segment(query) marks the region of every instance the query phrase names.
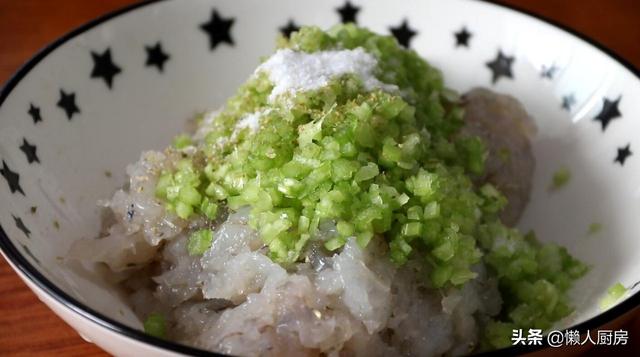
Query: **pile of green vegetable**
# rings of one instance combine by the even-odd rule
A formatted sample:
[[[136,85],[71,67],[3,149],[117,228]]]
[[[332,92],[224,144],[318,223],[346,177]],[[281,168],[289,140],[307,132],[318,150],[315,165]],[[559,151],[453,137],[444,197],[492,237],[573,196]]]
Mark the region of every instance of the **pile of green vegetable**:
[[[319,239],[319,225],[325,221],[334,221],[338,234],[322,242],[328,251],[338,251],[351,236],[364,248],[373,238],[388,242],[390,260],[401,266],[409,259],[423,260],[433,288],[458,287],[477,276],[471,267],[482,260],[497,277],[505,303],[501,314],[485,328],[486,344],[495,347],[510,344],[511,328],[546,328],[572,311],[565,294],[572,281],[583,275],[587,268],[569,255],[565,249],[552,244],[539,244],[531,234],[526,236],[501,224],[497,216],[507,201],[492,185],[474,186],[473,179],[483,173],[487,152],[481,139],[455,136],[462,125],[463,111],[455,94],[444,87],[441,73],[412,51],[400,47],[392,37],[378,35],[352,25],[340,25],[327,32],[309,26],[280,41],[279,46],[305,52],[362,47],[378,60],[377,78],[385,83],[398,85],[401,94],[365,90],[362,81],[353,75],[339,76],[320,89],[269,99],[273,85],[264,73],[253,76],[226,105],[211,126],[204,142],[195,143],[199,152],[184,159],[162,174],[155,193],[181,218],[189,219],[199,215],[214,219],[222,205],[234,210],[244,206],[251,206],[250,221],[268,247],[273,260],[285,266],[300,259],[302,250],[309,241]],[[214,238],[210,232],[199,231],[190,238],[189,247],[191,254],[200,254],[207,250]],[[261,112],[260,129],[254,133],[248,128],[235,133],[236,123],[246,115]],[[188,136],[176,138],[175,147],[179,149],[192,144]]]

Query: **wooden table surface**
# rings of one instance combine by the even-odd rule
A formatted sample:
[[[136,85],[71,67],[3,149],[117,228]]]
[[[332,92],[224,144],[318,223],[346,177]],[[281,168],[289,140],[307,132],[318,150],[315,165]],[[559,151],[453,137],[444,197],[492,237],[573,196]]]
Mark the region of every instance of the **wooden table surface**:
[[[73,330],[43,305],[20,280],[4,260],[0,258],[0,356],[106,356],[105,352],[81,339]],[[72,29],[102,14],[129,4],[132,0],[103,0],[97,1],[75,0],[0,0],[0,83],[4,83],[17,68],[31,57],[38,49]],[[633,0],[604,1],[600,0],[503,0],[508,3],[554,20],[570,27],[605,45],[640,69],[640,2]],[[634,346],[640,338],[640,316],[627,325]]]

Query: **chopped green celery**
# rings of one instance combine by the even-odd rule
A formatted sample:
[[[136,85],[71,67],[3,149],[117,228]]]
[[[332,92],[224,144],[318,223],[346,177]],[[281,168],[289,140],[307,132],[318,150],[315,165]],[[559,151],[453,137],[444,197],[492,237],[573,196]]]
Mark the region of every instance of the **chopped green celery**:
[[[201,203],[202,197],[196,188],[189,186],[185,186],[180,188],[178,199],[183,202],[192,206],[195,206]]]
[[[300,216],[298,220],[298,231],[301,232],[308,232],[309,230],[310,224],[310,220],[308,217],[304,216]]]
[[[406,204],[410,199],[410,198],[407,194],[403,193],[397,197],[396,201],[400,207]]]
[[[184,219],[188,219],[194,211],[193,206],[190,205],[182,201],[177,201],[175,204],[175,209],[176,213],[180,218]]]
[[[409,255],[413,250],[411,246],[404,239],[400,238],[395,238],[390,242],[391,256],[392,260],[397,264],[404,264],[407,260]]]
[[[437,176],[434,174],[428,172],[421,168],[419,171],[417,176],[411,176],[407,181],[407,188],[413,193],[417,196],[428,198],[432,196],[435,192],[437,188],[436,189]]]
[[[279,39],[279,47],[308,52],[361,47],[377,59],[376,73],[380,81],[399,87],[399,92],[370,89],[353,73],[330,79],[318,89],[271,97],[273,85],[266,73],[258,73],[250,78],[227,103],[212,124],[201,123],[209,133],[192,157],[177,162],[159,175],[155,193],[168,210],[185,219],[192,219],[196,213],[213,220],[221,206],[234,210],[250,205],[249,223],[259,234],[274,261],[283,265],[298,261],[309,241],[314,241],[337,253],[351,236],[364,248],[374,239],[388,245],[388,257],[399,266],[411,259],[429,264],[428,278],[434,288],[457,288],[475,277],[473,266],[481,261],[496,279],[506,303],[487,334],[487,344],[498,345],[502,340],[498,333],[506,326],[534,328],[548,325],[570,313],[567,292],[574,281],[589,269],[562,248],[541,243],[501,224],[498,215],[507,202],[500,190],[492,186],[476,187],[471,177],[483,174],[487,151],[481,139],[459,135],[463,113],[458,98],[445,88],[441,73],[412,51],[402,48],[392,37],[380,36],[350,24],[337,26],[327,32],[314,27],[304,27],[289,38]],[[224,145],[232,137],[239,119],[256,112],[265,112],[258,131],[250,135],[241,132],[233,137],[233,145]],[[319,227],[323,221],[336,222],[337,235],[325,241]]]
[[[190,235],[188,239],[187,248],[189,255],[195,256],[204,254],[211,246],[213,239],[213,232],[209,229],[203,229],[195,232]]]
[[[419,206],[411,206],[407,211],[407,218],[410,220],[415,220],[413,221],[421,220],[423,215],[422,212],[422,208]]]
[[[356,241],[360,247],[365,248],[373,237],[373,232],[367,231],[363,232],[361,232],[357,234]]]
[[[567,185],[569,182],[571,178],[571,173],[568,168],[564,167],[563,167],[559,169],[553,174],[551,185],[550,183],[550,189],[555,190],[559,189]]]
[[[445,242],[436,247],[433,251],[434,256],[440,260],[445,262],[454,257],[455,251],[454,243],[450,241],[445,241]]]
[[[422,231],[422,224],[419,222],[408,222],[403,225],[401,231],[402,235],[408,237],[415,237],[420,236],[420,235]]]
[[[511,346],[513,343],[511,339],[513,335],[513,331],[519,327],[512,323],[508,323],[494,320],[490,320],[488,324],[485,326],[484,333],[484,340],[485,348],[501,348]]]
[[[431,219],[436,218],[439,216],[440,212],[440,207],[438,203],[434,201],[427,204],[424,208],[424,219]]]
[[[302,125],[299,128],[298,142],[301,146],[305,146],[309,144],[314,140],[319,140],[321,137],[323,120],[318,120],[314,122],[309,122],[308,124]]]
[[[361,166],[355,161],[344,159],[338,159],[332,162],[332,176],[335,182],[346,180],[350,179],[353,175]]]
[[[209,199],[208,198],[204,198],[200,207],[200,211],[208,218],[212,220],[216,217],[218,210],[218,205]]]
[[[619,282],[611,286],[607,291],[607,295],[601,299],[600,304],[600,308],[602,311],[607,310],[615,305],[627,294],[628,290],[625,286]]]
[[[344,237],[349,237],[353,235],[355,231],[353,224],[351,224],[345,221],[339,221],[336,226],[337,226],[337,230],[340,235]]]
[[[381,158],[387,165],[385,166],[394,165],[401,161],[403,154],[402,150],[392,138],[388,138],[383,145],[382,151]]]
[[[192,140],[190,136],[186,134],[182,134],[177,136],[176,136],[173,141],[173,146],[177,149],[179,150],[189,146],[192,145]]]
[[[226,190],[220,185],[214,182],[211,182],[207,187],[205,191],[205,195],[212,197],[218,200],[223,200],[227,198],[228,194]]]
[[[482,175],[484,172],[486,158],[487,160],[488,153],[483,142],[477,137],[469,137],[471,138],[466,138],[459,141],[462,151],[462,163],[471,174],[478,176]]]
[[[377,165],[374,163],[370,162],[363,166],[356,172],[354,179],[357,182],[369,180],[373,178],[379,174],[379,170]]]
[[[457,268],[459,269],[454,269],[451,275],[450,280],[453,285],[461,285],[477,277],[477,273],[471,271],[467,268]]]
[[[431,281],[435,288],[439,288],[443,287],[450,279],[452,275],[453,270],[453,266],[449,265],[439,265],[434,268],[431,274]]]
[[[303,188],[303,184],[299,181],[293,178],[284,178],[278,185],[277,189],[287,197],[295,198]]]
[[[537,328],[546,329],[550,328],[554,322],[567,316],[573,311],[568,304],[567,292],[573,280],[577,279],[587,273],[588,267],[569,255],[566,249],[553,244],[542,244],[537,241],[533,233],[526,236],[514,229],[507,228],[496,222],[480,226],[479,241],[486,254],[484,260],[487,265],[496,272],[502,293],[509,299],[509,304],[503,310],[507,317],[503,322],[513,323],[518,328],[529,328],[533,326]],[[486,342],[491,346],[496,348],[501,346],[489,340]]]
[[[595,222],[593,223],[591,223],[588,228],[587,234],[592,235],[593,235],[601,231],[602,229],[602,224]]]
[[[339,236],[331,239],[327,241],[324,245],[327,250],[332,251],[333,251],[343,246],[346,242],[346,238],[344,237]]]
[[[167,194],[167,188],[173,185],[173,178],[171,174],[172,173],[168,173],[164,172],[159,178],[156,185],[155,193],[156,197],[161,198],[165,198],[166,200]]]
[[[485,198],[484,210],[488,213],[497,213],[504,208],[507,203],[507,199],[492,185],[486,182],[480,189],[481,195]]]
[[[160,338],[164,338],[166,334],[166,321],[163,315],[158,313],[152,313],[148,315],[143,324],[144,332],[149,335]]]

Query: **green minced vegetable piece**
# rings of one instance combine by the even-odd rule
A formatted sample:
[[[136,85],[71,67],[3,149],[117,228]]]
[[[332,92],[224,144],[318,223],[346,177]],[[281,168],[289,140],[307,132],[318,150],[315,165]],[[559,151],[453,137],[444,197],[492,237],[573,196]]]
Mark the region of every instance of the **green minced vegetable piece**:
[[[213,232],[208,229],[203,229],[195,232],[190,235],[188,239],[187,248],[189,255],[195,256],[204,254],[211,246],[213,239]]]
[[[200,207],[200,211],[208,218],[212,220],[216,217],[218,210],[218,205],[208,198],[205,197],[202,201],[202,203]]]
[[[596,234],[602,230],[602,224],[595,222],[589,225],[587,233],[590,235]]]
[[[502,313],[509,317],[505,321],[515,328],[539,328],[545,330],[551,328],[554,322],[569,315],[572,311],[567,293],[573,281],[583,276],[588,270],[587,266],[569,255],[566,249],[555,244],[541,244],[532,232],[524,236],[517,230],[506,227],[497,221],[479,226],[479,241],[485,252],[484,260],[486,265],[496,273],[504,302]],[[485,338],[492,340],[491,347],[505,347],[495,343],[504,340],[497,336],[495,330],[485,330]]]
[[[627,294],[628,290],[619,282],[612,286],[607,290],[607,294],[600,302],[600,309],[603,311],[608,309],[613,306]]]
[[[176,136],[173,141],[173,146],[177,149],[182,149],[191,145],[192,145],[192,140],[190,136],[186,134],[182,134],[177,136]]]
[[[160,338],[164,338],[166,333],[166,321],[163,315],[158,313],[150,313],[147,317],[143,324],[145,333],[146,333],[152,336]]]
[[[571,172],[565,167],[558,169],[553,175],[552,180],[550,187],[550,189],[555,190],[559,189],[565,186],[570,181],[571,177]]]
[[[414,258],[428,265],[428,282],[435,288],[456,288],[475,278],[474,265],[482,260],[492,276],[496,278],[505,303],[499,317],[488,324],[484,342],[496,348],[509,341],[512,328],[547,328],[572,311],[566,294],[573,281],[586,273],[588,268],[557,245],[539,243],[533,234],[525,235],[502,224],[498,217],[508,200],[492,185],[475,186],[471,179],[483,175],[488,151],[480,138],[457,135],[462,125],[463,110],[456,95],[444,87],[441,73],[411,50],[401,47],[392,36],[381,36],[351,24],[337,26],[325,32],[315,27],[304,27],[287,38],[278,39],[278,47],[307,52],[361,47],[378,60],[376,75],[380,81],[398,86],[399,92],[366,89],[359,77],[349,74],[331,79],[322,88],[270,98],[273,86],[267,74],[259,72],[242,85],[209,125],[204,141],[196,143],[197,154],[173,166],[159,176],[156,193],[167,209],[186,219],[200,214],[211,219],[219,206],[226,206],[232,211],[244,206],[250,206],[249,223],[259,234],[273,261],[285,265],[298,261],[306,244],[314,240],[337,253],[352,236],[363,248],[374,239],[381,239],[388,247],[389,259],[399,266]],[[236,124],[249,114],[260,112],[260,130],[236,132]],[[189,242],[195,252],[204,252],[211,244],[209,233],[194,234]],[[322,222],[336,222],[336,235],[329,237],[319,234]],[[568,175],[562,173],[556,181],[567,183]],[[500,152],[506,160],[509,152]]]
[[[497,153],[498,157],[502,162],[506,164],[510,162],[511,158],[511,151],[507,148],[500,148]]]

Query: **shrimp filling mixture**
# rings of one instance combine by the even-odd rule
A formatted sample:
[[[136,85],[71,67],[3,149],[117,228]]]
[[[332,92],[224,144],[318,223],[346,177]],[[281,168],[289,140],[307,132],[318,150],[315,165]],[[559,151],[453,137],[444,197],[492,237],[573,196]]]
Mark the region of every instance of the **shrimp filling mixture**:
[[[208,350],[235,355],[345,355],[458,355],[510,345],[511,329],[548,328],[573,311],[566,295],[573,281],[585,274],[588,268],[558,245],[540,243],[532,232],[524,234],[513,227],[527,204],[535,164],[529,141],[536,128],[516,99],[478,88],[462,96],[444,87],[442,74],[411,50],[404,49],[391,37],[378,35],[353,25],[341,25],[326,31],[306,26],[287,39],[279,38],[277,49],[220,110],[198,116],[194,133],[179,135],[164,152],[149,151],[127,169],[130,183],[106,203],[115,219],[101,238],[77,241],[69,254],[82,260],[106,264],[118,277],[147,333]]]

